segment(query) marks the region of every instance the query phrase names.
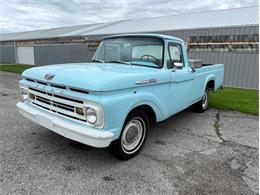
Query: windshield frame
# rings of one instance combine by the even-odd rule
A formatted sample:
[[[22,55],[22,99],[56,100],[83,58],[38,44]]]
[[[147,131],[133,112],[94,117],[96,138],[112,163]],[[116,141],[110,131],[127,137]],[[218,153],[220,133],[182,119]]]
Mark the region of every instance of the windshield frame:
[[[100,43],[92,58],[93,61],[96,57],[97,53],[100,48],[100,46],[104,40],[112,39],[125,38],[151,38],[160,40],[162,43],[162,62],[160,66],[149,66],[141,64],[136,64],[134,63],[130,65],[133,66],[141,66],[151,68],[155,68],[160,69],[164,67],[165,61],[165,46],[166,44],[164,38],[159,37],[155,36],[143,35],[127,35],[123,36],[122,34],[122,36],[118,35],[120,36],[115,36],[107,37],[103,38]],[[109,62],[104,62],[107,63]]]

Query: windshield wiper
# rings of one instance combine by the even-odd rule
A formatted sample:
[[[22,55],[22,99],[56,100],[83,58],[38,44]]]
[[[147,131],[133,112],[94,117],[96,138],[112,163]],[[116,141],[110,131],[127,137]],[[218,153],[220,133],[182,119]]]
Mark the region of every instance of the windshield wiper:
[[[111,60],[113,61],[108,61],[108,63],[120,63],[124,64],[131,65],[131,64],[132,63],[123,61],[117,60]]]
[[[96,62],[105,63],[105,61],[101,60],[96,58],[96,59],[91,60],[91,62]]]

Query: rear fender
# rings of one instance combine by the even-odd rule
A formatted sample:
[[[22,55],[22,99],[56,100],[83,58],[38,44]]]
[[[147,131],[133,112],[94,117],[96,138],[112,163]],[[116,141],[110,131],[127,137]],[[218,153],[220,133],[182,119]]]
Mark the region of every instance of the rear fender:
[[[212,75],[207,76],[205,80],[204,86],[204,90],[205,90],[207,85],[209,81],[213,80],[216,85],[216,79],[215,75],[210,74]],[[216,86],[215,84],[214,89],[215,91]]]

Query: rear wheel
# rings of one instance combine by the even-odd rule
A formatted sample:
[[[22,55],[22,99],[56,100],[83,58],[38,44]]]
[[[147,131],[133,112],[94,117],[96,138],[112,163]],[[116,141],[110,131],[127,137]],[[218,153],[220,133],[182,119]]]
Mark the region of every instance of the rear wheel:
[[[147,136],[148,125],[149,125],[147,116],[144,112],[137,110],[135,110],[129,114],[126,120],[119,139],[111,143],[109,147],[109,152],[114,156],[119,159],[123,160],[127,160],[134,157],[135,156],[139,153],[144,144],[145,140]]]
[[[194,104],[195,111],[199,112],[203,112],[207,110],[208,109],[209,99],[210,91],[207,87],[206,89],[201,100],[198,102]]]

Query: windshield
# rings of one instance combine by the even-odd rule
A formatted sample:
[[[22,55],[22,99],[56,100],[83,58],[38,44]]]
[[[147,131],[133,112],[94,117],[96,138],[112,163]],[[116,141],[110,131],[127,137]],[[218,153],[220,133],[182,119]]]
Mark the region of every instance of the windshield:
[[[92,61],[101,62],[121,63],[131,65],[136,65],[152,67],[158,68],[162,67],[163,61],[163,48],[164,44],[162,40],[158,38],[146,37],[116,37],[114,38],[109,38],[102,41],[99,46],[92,60]]]

